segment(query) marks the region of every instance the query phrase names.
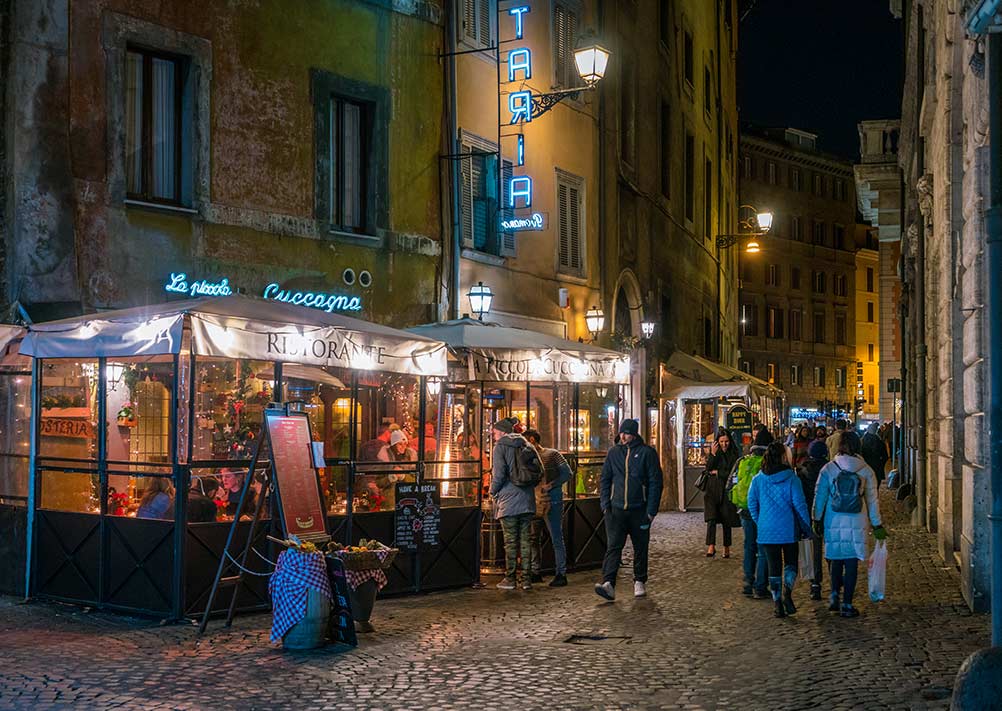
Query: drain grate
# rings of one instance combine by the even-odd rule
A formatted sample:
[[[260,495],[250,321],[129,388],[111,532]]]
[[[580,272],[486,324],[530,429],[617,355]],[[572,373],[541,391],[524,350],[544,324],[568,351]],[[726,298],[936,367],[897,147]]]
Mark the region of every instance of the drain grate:
[[[630,636],[619,636],[595,634],[573,634],[563,640],[565,643],[581,645],[598,645],[623,644],[628,643],[631,638]]]

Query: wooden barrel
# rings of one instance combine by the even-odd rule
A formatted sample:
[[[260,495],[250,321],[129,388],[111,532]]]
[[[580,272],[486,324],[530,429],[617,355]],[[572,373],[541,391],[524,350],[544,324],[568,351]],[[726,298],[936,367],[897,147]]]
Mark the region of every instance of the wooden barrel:
[[[326,642],[326,638],[330,606],[328,599],[318,591],[310,589],[307,594],[306,614],[303,619],[291,628],[283,638],[283,645],[285,649],[299,650],[312,649],[323,646]]]

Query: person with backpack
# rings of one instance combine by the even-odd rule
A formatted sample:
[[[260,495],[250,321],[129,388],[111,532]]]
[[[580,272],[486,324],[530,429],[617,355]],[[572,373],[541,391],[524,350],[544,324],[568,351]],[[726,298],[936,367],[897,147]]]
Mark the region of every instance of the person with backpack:
[[[824,521],[825,556],[830,565],[831,589],[828,610],[840,613],[842,617],[857,617],[859,613],[852,603],[858,576],[859,562],[867,558],[867,524],[873,525],[874,538],[884,540],[887,534],[882,525],[878,503],[876,476],[861,456],[861,441],[856,433],[848,430],[840,439],[837,454],[821,471],[814,501],[814,519]]]
[[[744,595],[762,599],[769,599],[767,575],[767,564],[765,556],[760,554],[757,538],[757,526],[748,509],[748,491],[755,476],[760,472],[763,456],[767,448],[773,441],[772,435],[763,427],[757,431],[749,453],[736,461],[732,471],[729,489],[730,500],[738,509],[744,536],[743,575],[744,584],[742,591]]]
[[[605,521],[607,544],[603,565],[603,582],[595,585],[595,593],[610,601],[615,600],[615,586],[626,536],[629,536],[633,547],[634,597],[646,597],[646,582],[648,578],[648,552],[651,524],[658,512],[663,485],[663,475],[657,451],[644,443],[639,434],[639,423],[634,419],[625,419],[619,427],[619,442],[609,450],[600,476],[600,502]]]
[[[540,484],[536,488],[536,515],[533,519],[531,528],[532,548],[532,582],[543,582],[540,574],[542,526],[547,526],[553,547],[555,563],[555,576],[549,584],[550,588],[567,586],[566,571],[566,550],[562,529],[563,507],[563,486],[571,480],[572,472],[567,461],[558,450],[541,446],[541,434],[537,430],[529,428],[522,434],[536,450],[543,464],[544,476]]]
[[[774,617],[781,618],[797,613],[792,594],[798,572],[799,542],[801,538],[810,536],[810,519],[801,482],[792,469],[787,457],[787,449],[782,442],[772,442],[763,456],[761,475],[754,477],[748,492],[748,509],[757,526],[757,541],[767,560],[770,587],[775,608]]]
[[[809,510],[813,511],[813,503],[815,498],[817,483],[822,469],[828,462],[828,451],[824,442],[818,441],[812,441],[808,448],[807,457],[797,469]],[[815,536],[812,542],[814,567],[810,590],[810,600],[821,600],[821,589],[823,581],[822,549],[823,541],[823,523],[819,520],[815,520],[812,525]]]
[[[504,590],[515,590],[518,559],[521,555],[523,575],[521,585],[523,590],[531,590],[531,524],[536,508],[535,488],[543,479],[543,469],[538,453],[521,434],[514,432],[516,418],[504,418],[495,423],[492,430],[495,443],[492,455],[492,474],[490,494],[495,506],[495,518],[500,520],[505,545],[506,575],[497,587]]]

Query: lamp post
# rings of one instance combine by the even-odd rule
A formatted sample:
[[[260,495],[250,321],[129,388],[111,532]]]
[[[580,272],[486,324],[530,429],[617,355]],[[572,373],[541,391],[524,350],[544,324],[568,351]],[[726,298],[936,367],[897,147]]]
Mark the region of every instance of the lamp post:
[[[593,340],[597,340],[598,335],[603,329],[605,321],[605,316],[603,311],[595,305],[587,311],[585,318],[587,328],[592,335]]]

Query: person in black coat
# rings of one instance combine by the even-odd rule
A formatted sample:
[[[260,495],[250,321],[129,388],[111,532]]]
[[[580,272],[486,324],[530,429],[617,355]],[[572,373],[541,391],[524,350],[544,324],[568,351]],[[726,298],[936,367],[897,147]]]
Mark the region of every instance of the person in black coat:
[[[886,445],[878,434],[878,425],[874,422],[869,425],[862,439],[862,456],[867,465],[872,469],[876,477],[878,489],[885,476],[884,470],[889,457]]]
[[[704,519],[707,525],[706,540],[707,549],[706,556],[711,557],[715,556],[716,528],[719,523],[723,528],[724,558],[729,558],[732,539],[731,525],[727,507],[732,505],[726,495],[726,487],[734,465],[740,456],[740,452],[733,442],[730,433],[725,429],[721,429],[718,433],[706,463],[706,482],[704,490]]]
[[[797,473],[800,478],[809,510],[813,511],[813,504],[821,469],[829,462],[829,453],[824,441],[816,440],[808,446],[808,456],[797,469]],[[814,567],[810,590],[810,596],[812,600],[821,600],[821,589],[823,577],[822,557],[823,537],[823,522],[815,521],[812,526],[815,534],[813,541],[813,555]]]

